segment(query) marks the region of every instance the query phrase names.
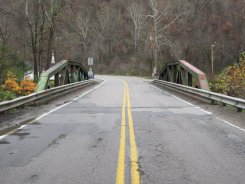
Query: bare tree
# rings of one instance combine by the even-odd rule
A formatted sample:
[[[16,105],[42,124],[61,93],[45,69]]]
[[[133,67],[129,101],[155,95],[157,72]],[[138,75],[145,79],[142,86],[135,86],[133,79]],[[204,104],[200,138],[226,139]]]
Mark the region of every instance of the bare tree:
[[[130,14],[132,20],[134,24],[134,44],[135,50],[137,53],[138,41],[140,39],[140,35],[145,19],[144,15],[143,14],[144,11],[141,5],[135,2],[133,2],[128,8],[128,10]]]
[[[111,56],[112,44],[115,38],[116,34],[116,28],[115,21],[112,19],[115,17],[114,12],[110,12],[112,11],[108,8],[100,14],[98,16],[98,24],[99,25],[95,26],[95,34],[96,34],[101,46],[101,50],[106,50],[108,57],[110,57]]]
[[[152,0],[148,0],[148,3],[151,10],[151,14],[146,16],[152,18],[153,27],[152,32],[151,38],[150,39],[153,43],[153,48],[154,52],[153,56],[155,68],[155,72],[157,72],[158,58],[158,52],[160,48],[161,45],[167,45],[171,46],[171,42],[167,37],[165,33],[168,28],[179,19],[182,14],[182,12],[175,15],[176,16],[166,23],[163,23],[163,19],[167,17],[169,8],[169,3],[168,1]]]
[[[87,53],[87,48],[91,41],[91,34],[90,27],[91,23],[88,16],[85,16],[84,18],[80,15],[79,14],[77,20],[78,34],[80,38],[79,41],[82,46],[83,52],[83,54],[82,52],[85,61],[87,55],[86,51]]]
[[[47,25],[48,36],[47,43],[47,54],[46,68],[47,70],[50,66],[51,52],[51,50],[54,50],[54,43],[55,39],[54,38],[55,34],[55,30],[57,18],[62,12],[64,7],[66,6],[66,1],[60,0],[51,0],[50,3],[46,3],[46,8],[44,9],[48,24]]]
[[[26,0],[25,3],[25,12],[29,27],[31,39],[32,53],[33,57],[34,69],[34,80],[37,81],[39,73],[38,72],[38,55],[40,47],[39,48],[40,35],[42,35],[44,30],[42,29],[44,25],[45,21],[44,20],[44,14],[42,13],[43,7],[43,1],[41,0],[35,1],[37,0],[31,0],[31,2],[28,0]],[[30,7],[32,7],[31,11],[30,8]]]
[[[238,60],[240,53],[244,51],[245,46],[245,27],[243,23],[245,19],[244,12],[245,0],[239,0],[234,1],[228,0],[118,0],[114,1],[104,0],[4,0],[0,0],[0,70],[5,72],[0,73],[0,77],[10,69],[13,62],[19,66],[24,66],[23,60],[28,60],[34,63],[35,80],[37,80],[38,75],[42,70],[50,67],[51,50],[56,50],[56,58],[68,58],[75,59],[85,57],[92,52],[97,59],[101,72],[114,72],[109,66],[115,66],[115,72],[142,71],[142,73],[149,74],[150,70],[150,60],[153,66],[159,67],[164,64],[163,60],[167,62],[176,59],[182,58],[186,59],[207,73],[211,72],[208,64],[210,61],[210,44],[217,43],[214,52],[215,62],[216,68],[220,70]],[[13,56],[18,57],[18,62]],[[18,69],[18,73],[23,72]],[[139,52],[140,49],[145,52]],[[131,22],[130,26],[127,24]]]

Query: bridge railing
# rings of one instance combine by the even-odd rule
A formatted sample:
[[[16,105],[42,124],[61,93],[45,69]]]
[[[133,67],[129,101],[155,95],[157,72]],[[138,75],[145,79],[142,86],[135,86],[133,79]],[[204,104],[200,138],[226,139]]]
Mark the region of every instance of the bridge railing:
[[[64,95],[80,88],[82,88],[93,84],[96,83],[95,81],[91,80],[85,80],[87,81],[78,82],[66,85],[55,87],[54,88],[39,92],[31,94],[27,96],[20,97],[9,101],[1,102],[0,105],[0,112],[1,112],[14,108],[24,105],[28,104],[32,104],[49,101],[49,100],[54,98],[58,96]]]
[[[218,102],[224,105],[230,105],[236,107],[240,113],[244,108],[245,110],[245,100],[243,99],[232,97],[225,95],[208,91],[207,90],[199,89],[191,87],[178,84],[161,80],[153,80],[153,84],[154,83],[161,86],[170,88],[176,90],[193,95],[207,99],[211,100],[214,104],[214,102]]]
[[[67,93],[82,87],[84,87],[92,84],[96,82],[88,80],[88,74],[85,68],[79,63],[67,60],[62,61],[57,63],[53,66],[41,74],[36,90],[36,93],[31,94],[27,96],[17,98],[9,101],[1,102],[0,105],[0,112],[2,112],[14,108],[27,104],[31,103],[31,104],[35,103],[49,100],[58,96],[63,95]]]

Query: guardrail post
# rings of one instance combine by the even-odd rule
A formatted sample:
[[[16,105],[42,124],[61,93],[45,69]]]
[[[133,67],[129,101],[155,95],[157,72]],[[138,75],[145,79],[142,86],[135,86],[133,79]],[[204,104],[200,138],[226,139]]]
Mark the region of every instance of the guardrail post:
[[[242,112],[244,110],[241,108],[237,108],[238,113],[239,112]]]
[[[211,105],[218,105],[218,102],[214,100],[212,100],[211,103]]]

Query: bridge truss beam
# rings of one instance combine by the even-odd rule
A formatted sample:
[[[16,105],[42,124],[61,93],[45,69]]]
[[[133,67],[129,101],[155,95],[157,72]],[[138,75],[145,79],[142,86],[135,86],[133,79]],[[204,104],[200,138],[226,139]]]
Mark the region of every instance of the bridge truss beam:
[[[38,85],[36,91],[37,92],[38,92],[54,87],[60,86],[77,82],[85,80],[89,79],[88,78],[88,74],[85,68],[79,63],[67,60],[63,60],[42,73],[39,79]]]
[[[165,65],[160,73],[159,78],[161,80],[184,85],[193,87],[210,91],[210,90],[207,78],[204,72],[203,72],[195,67],[189,63],[183,60],[179,60],[179,61],[172,62]]]

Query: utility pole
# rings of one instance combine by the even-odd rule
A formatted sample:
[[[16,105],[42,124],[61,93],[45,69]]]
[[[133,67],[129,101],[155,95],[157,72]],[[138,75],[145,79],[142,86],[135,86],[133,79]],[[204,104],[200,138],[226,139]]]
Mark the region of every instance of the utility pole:
[[[154,45],[153,41],[153,37],[151,35],[150,37],[150,45],[152,53],[152,79],[154,76],[154,65],[155,61],[154,56],[154,48],[153,43]]]
[[[93,68],[94,62],[92,57],[90,58],[88,58],[88,65],[89,67],[88,76],[91,80],[92,79],[94,78]]]
[[[215,75],[214,68],[214,49],[215,45],[213,44],[211,44],[211,74],[213,76],[211,76],[213,80]]]
[[[54,50],[52,50],[52,54],[51,63],[53,66],[55,63],[55,55]]]
[[[150,36],[150,39],[152,50],[153,66],[152,71],[152,78],[155,78],[156,77],[157,69],[157,55],[156,51],[157,53],[155,42],[155,38],[152,36]]]

